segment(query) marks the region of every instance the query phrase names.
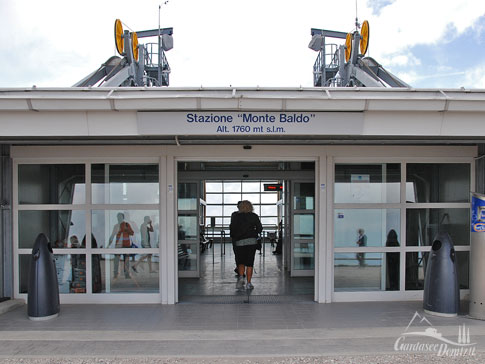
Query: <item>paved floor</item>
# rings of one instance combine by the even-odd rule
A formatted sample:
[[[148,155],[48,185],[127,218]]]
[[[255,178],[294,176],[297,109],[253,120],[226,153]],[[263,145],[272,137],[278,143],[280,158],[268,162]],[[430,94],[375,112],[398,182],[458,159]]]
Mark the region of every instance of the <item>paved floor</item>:
[[[6,363],[10,360],[23,358],[39,360],[52,358],[66,363],[65,358],[104,358],[108,360],[131,358],[137,362],[152,362],[156,358],[163,358],[168,362],[214,362],[213,358],[225,358],[226,362],[282,362],[293,357],[295,362],[324,362],[333,358],[342,358],[351,363],[374,363],[376,357],[398,358],[391,361],[397,363],[405,358],[418,362],[414,354],[418,353],[427,363],[439,357],[444,364],[452,361],[485,363],[485,322],[461,316],[454,318],[437,317],[422,313],[421,302],[372,302],[368,303],[337,303],[327,304],[305,303],[280,304],[180,304],[171,306],[153,305],[62,305],[59,317],[45,322],[33,322],[28,319],[25,306],[0,316],[0,359]],[[411,332],[422,332],[419,336],[405,335]]]
[[[179,287],[180,301],[194,301],[194,296],[233,296],[235,289],[235,275],[234,270],[235,266],[234,255],[232,249],[232,244],[226,244],[225,255],[221,255],[221,245],[216,243],[213,249],[208,249],[201,254],[200,265],[200,278],[179,278]],[[265,243],[265,255],[257,253],[255,257],[253,282],[256,288],[254,294],[277,295],[281,296],[302,295],[313,295],[314,289],[314,277],[290,277],[289,272],[284,269],[282,262],[282,255],[274,255],[270,252],[274,249],[270,243]]]

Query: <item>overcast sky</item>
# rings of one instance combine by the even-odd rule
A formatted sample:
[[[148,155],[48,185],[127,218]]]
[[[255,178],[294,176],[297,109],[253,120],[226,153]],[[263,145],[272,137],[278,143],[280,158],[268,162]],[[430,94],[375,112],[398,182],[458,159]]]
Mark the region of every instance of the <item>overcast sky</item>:
[[[311,39],[310,28],[316,28],[348,32],[354,29],[356,10],[356,0],[171,0],[161,8],[161,27],[174,27],[174,48],[166,54],[172,70],[170,78],[170,86],[213,86],[312,87],[312,69],[317,53],[307,47]],[[116,17],[134,31],[153,29],[158,26],[160,1],[148,0],[82,0],[0,0],[1,29],[0,66],[0,87],[59,87],[70,86],[96,69],[115,53],[113,30]],[[370,24],[369,55],[410,85],[417,88],[485,88],[485,0],[358,0],[357,14],[360,21],[368,20]]]

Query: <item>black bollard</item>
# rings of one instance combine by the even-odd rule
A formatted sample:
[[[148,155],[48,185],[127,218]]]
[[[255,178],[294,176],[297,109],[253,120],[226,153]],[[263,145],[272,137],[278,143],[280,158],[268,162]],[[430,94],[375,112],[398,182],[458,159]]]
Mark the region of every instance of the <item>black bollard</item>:
[[[441,232],[434,238],[426,271],[424,287],[424,298],[423,307],[426,312],[434,315],[450,317],[456,316],[459,310],[459,290],[455,258],[455,252],[452,241],[448,233]]]
[[[36,239],[32,252],[29,277],[28,294],[28,314],[30,319],[36,321],[47,320],[58,316],[60,310],[59,291],[55,263],[52,248],[45,235],[41,233]]]

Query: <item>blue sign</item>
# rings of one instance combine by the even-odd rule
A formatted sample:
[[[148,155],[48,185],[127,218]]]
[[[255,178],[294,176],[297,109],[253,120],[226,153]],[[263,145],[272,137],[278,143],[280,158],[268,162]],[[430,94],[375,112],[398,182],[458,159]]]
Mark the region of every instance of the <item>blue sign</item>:
[[[471,232],[485,232],[485,195],[480,194],[476,193],[472,193],[471,210],[470,217],[471,215]]]

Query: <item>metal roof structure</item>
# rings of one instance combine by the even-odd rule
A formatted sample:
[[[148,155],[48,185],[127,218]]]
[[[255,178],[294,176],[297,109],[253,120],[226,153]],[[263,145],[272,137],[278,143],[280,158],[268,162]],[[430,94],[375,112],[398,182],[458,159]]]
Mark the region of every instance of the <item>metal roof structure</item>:
[[[174,135],[178,136],[178,143],[232,143],[247,142],[249,137],[253,143],[311,143],[315,144],[328,143],[448,143],[481,143],[485,137],[485,90],[385,88],[150,88],[125,88],[60,88],[0,89],[0,140],[7,143],[45,143],[54,140],[65,143],[116,143],[120,141],[134,143],[174,143]],[[328,125],[340,125],[339,121],[343,116],[358,127],[354,130],[346,130],[344,124],[339,128],[309,132],[304,135],[241,136],[235,135],[200,135],[196,132],[177,133],[176,122],[173,118],[164,121],[165,128],[159,132],[146,134],[140,129],[140,114],[157,113],[162,117],[194,111],[203,112],[316,112],[328,119]]]

